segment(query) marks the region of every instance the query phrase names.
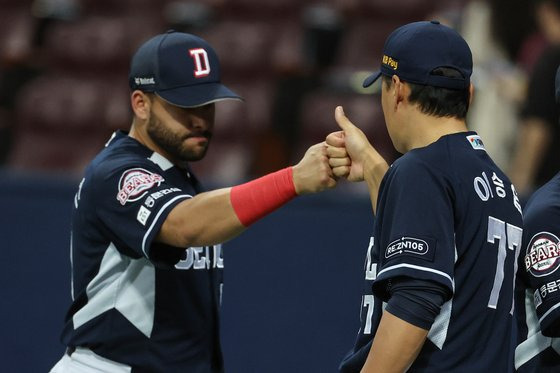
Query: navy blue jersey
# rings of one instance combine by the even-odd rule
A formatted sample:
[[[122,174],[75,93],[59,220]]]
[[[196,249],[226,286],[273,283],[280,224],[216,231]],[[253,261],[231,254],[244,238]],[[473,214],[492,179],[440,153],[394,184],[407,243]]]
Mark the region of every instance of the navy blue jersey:
[[[531,198],[525,207],[524,216],[523,249],[519,258],[519,265],[516,283],[516,300],[518,328],[518,346],[515,353],[515,364],[517,371],[525,373],[560,372],[560,174],[557,174],[554,178],[538,190]]]
[[[513,370],[513,291],[516,260],[521,247],[522,227],[521,206],[511,182],[489,157],[479,137],[473,131],[444,136],[428,146],[409,151],[394,163],[385,175],[380,187],[373,236],[370,240],[365,265],[365,285],[360,318],[361,325],[354,348],[342,362],[340,368],[342,372],[358,372],[364,364],[380,321],[384,303],[388,301],[391,279],[401,276],[432,281],[447,289],[450,298],[442,307],[431,328],[420,352],[409,372],[507,372]]]
[[[188,168],[180,168],[120,131],[110,141],[106,147],[87,168],[74,201],[71,238],[72,290],[73,303],[66,317],[62,340],[66,345],[87,347],[99,355],[120,363],[131,365],[133,372],[219,372],[223,370],[218,328],[218,321],[223,265],[221,246],[180,248],[153,242],[170,211],[179,203],[201,192],[199,184]]]

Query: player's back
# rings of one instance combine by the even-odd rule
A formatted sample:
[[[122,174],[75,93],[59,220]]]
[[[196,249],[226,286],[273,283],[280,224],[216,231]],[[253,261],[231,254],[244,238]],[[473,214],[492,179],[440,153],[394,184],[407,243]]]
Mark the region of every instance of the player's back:
[[[513,368],[512,317],[514,268],[521,241],[522,229],[521,207],[510,181],[488,156],[479,137],[473,131],[448,135],[425,147],[411,150],[395,162],[384,177],[379,193],[377,214],[366,264],[366,281],[364,301],[361,320],[362,326],[354,349],[341,365],[341,371],[356,372],[363,365],[382,312],[381,304],[389,299],[391,278],[404,277],[432,281],[447,289],[451,299],[444,303],[429,332],[425,344],[410,369],[411,372],[510,372]]]
[[[520,248],[522,232],[521,208],[513,186],[507,177],[495,164],[487,154],[480,138],[475,133],[448,135],[435,144],[435,149],[425,149],[424,159],[440,169],[449,190],[453,211],[455,257],[452,276],[455,295],[443,307],[428,336],[430,342],[426,344],[412,368],[424,371],[453,371],[478,372],[487,371],[506,372],[512,370],[513,347],[512,343],[513,285],[516,261]]]

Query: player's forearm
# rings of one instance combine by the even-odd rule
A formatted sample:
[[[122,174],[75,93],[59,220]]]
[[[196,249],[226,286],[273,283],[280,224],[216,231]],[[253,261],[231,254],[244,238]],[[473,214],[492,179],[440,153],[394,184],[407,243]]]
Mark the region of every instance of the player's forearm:
[[[244,184],[200,194],[191,199],[183,201],[172,210],[163,225],[157,239],[161,242],[180,247],[193,246],[205,246],[223,242],[233,238],[254,222],[280,207],[296,196],[296,184],[292,168],[289,167]]]
[[[421,349],[425,341],[428,331],[413,325],[397,317],[386,311],[384,311],[371,348],[364,366],[361,371],[363,373],[401,373],[406,371],[413,363]]]
[[[381,182],[383,178],[389,167],[386,161],[375,151],[367,152],[364,161],[364,180],[366,181],[374,214],[376,211],[378,194]]]
[[[159,233],[157,241],[178,247],[203,246],[211,245],[223,242],[233,238],[239,234],[246,228],[240,221],[231,204],[231,188],[225,188],[199,194],[193,198],[184,201],[179,204],[170,212]]]

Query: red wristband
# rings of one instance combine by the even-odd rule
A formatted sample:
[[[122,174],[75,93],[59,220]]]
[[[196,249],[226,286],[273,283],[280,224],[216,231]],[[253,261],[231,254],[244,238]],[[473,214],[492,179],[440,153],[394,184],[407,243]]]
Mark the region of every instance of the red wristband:
[[[244,226],[248,226],[262,217],[278,208],[292,199],[297,195],[293,181],[293,175],[292,166],[279,171],[269,174],[247,183],[232,187],[230,197],[233,208],[239,220]]]

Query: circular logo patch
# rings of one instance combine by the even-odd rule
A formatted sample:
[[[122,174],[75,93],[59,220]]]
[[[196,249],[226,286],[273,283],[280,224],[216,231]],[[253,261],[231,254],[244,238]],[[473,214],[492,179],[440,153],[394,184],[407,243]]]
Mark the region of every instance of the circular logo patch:
[[[119,191],[116,197],[123,206],[128,202],[132,202],[140,199],[146,194],[148,190],[164,181],[163,177],[159,175],[141,168],[128,169],[123,173],[119,181]]]
[[[560,239],[555,235],[548,232],[540,232],[532,238],[527,248],[527,252],[525,258],[525,262],[526,270],[530,272],[533,276],[542,277],[550,274],[557,270],[560,265]]]

